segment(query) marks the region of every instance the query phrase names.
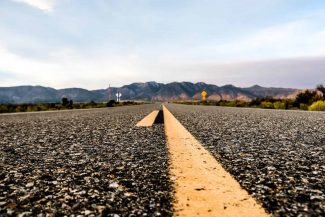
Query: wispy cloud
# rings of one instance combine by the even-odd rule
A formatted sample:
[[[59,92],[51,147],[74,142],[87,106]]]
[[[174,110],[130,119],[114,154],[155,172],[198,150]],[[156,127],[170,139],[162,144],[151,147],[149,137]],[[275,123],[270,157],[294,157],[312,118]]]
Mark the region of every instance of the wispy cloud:
[[[12,1],[24,3],[37,8],[45,12],[53,12],[55,4],[55,0],[12,0]]]
[[[121,85],[145,79],[147,79],[143,73],[148,72],[139,70],[144,63],[134,55],[124,56],[120,56],[98,55],[94,56],[88,55],[80,55],[77,51],[70,49],[62,49],[49,54],[50,57],[45,59],[29,58],[25,56],[22,56],[12,51],[0,44],[0,60],[1,58],[0,70],[11,72],[15,72],[17,79],[11,83],[0,79],[0,86],[11,86],[27,84],[40,84],[59,88],[76,86],[74,87],[83,87],[96,89],[99,88],[106,88],[108,84],[117,85]]]
[[[220,55],[221,59],[235,59],[239,60],[281,58],[308,56],[319,56],[325,54],[325,43],[324,39],[325,33],[325,28],[314,27],[314,24],[307,19],[304,19],[295,21],[267,27],[264,28],[245,36],[240,36],[226,41],[222,43],[214,42],[210,42],[210,44],[202,46],[200,52],[204,51]]]

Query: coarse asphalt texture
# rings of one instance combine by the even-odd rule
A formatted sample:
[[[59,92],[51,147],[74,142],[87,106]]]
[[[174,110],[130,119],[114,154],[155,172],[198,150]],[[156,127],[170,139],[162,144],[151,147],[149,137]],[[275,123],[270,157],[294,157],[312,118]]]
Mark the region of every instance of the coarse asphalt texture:
[[[135,124],[152,111],[159,109],[159,105],[142,105],[126,107],[85,110],[77,110],[62,112],[52,112],[5,115],[0,115],[0,216],[15,216],[20,213],[24,216],[59,216],[68,215],[99,216],[172,216],[172,189],[168,173],[168,154],[165,139],[163,125],[158,123],[149,128],[138,128]]]
[[[213,155],[235,178],[246,190],[262,203],[263,207],[275,216],[325,216],[325,113],[319,112],[284,111],[206,106],[196,106],[167,104],[167,107],[174,115]]]

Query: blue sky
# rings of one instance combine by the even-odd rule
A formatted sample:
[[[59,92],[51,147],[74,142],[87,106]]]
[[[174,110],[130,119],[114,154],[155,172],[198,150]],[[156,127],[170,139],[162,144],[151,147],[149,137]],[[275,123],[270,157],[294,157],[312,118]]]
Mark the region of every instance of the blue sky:
[[[33,85],[51,86],[56,88],[73,87],[82,87],[90,89],[106,88],[109,84],[119,86],[133,82],[158,81],[156,82],[188,81],[197,82],[201,81],[221,85],[230,83],[239,86],[249,86],[254,85],[311,88],[320,83],[325,83],[325,2],[320,0],[164,0],[0,0],[0,86]]]

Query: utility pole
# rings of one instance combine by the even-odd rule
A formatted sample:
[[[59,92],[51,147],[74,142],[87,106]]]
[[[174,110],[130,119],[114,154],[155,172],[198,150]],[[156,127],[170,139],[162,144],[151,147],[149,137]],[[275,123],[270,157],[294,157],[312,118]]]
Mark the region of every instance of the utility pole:
[[[111,101],[111,88],[109,83],[108,94],[108,102]]]

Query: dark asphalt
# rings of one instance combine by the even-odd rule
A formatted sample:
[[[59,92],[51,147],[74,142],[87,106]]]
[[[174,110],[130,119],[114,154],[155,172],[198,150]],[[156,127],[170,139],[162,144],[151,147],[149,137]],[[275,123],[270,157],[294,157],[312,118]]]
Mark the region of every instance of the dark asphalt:
[[[199,106],[194,106],[167,104],[168,108],[175,116],[216,158],[240,183],[247,191],[260,201],[265,208],[276,216],[325,216],[325,113],[268,110]]]
[[[138,106],[104,109],[85,110],[31,114],[0,115],[0,216],[15,216],[19,213],[28,216],[43,216],[47,213],[51,216],[74,215],[96,216],[100,215],[109,216],[172,216],[172,191],[168,173],[168,159],[163,128],[162,124],[155,125],[151,128],[138,128],[134,125],[154,109],[159,109],[155,104]]]

